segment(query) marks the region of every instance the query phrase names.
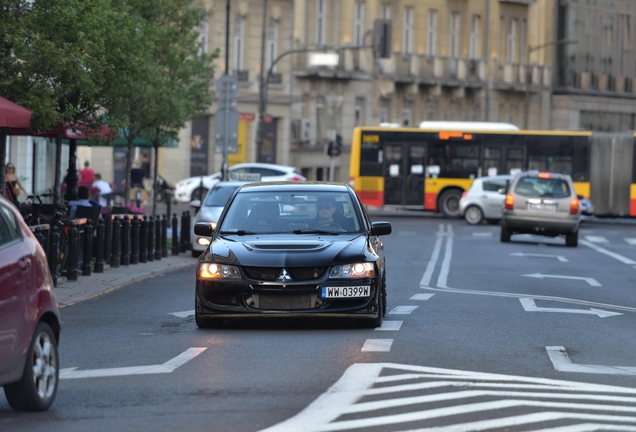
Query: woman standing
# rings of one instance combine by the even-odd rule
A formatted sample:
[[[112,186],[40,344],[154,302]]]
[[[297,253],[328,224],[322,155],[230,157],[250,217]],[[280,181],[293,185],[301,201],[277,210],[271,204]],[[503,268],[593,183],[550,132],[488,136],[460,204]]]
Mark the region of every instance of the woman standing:
[[[9,162],[6,166],[5,177],[5,181],[12,200],[19,209],[19,202],[18,197],[21,189],[27,196],[28,194],[27,192],[20,182],[16,172],[15,166]]]

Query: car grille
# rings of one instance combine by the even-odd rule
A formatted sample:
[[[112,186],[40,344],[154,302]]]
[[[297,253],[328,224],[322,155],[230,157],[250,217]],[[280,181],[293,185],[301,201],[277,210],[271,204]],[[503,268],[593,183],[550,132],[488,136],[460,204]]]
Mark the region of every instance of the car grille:
[[[311,280],[321,278],[325,273],[328,267],[285,267],[287,273],[292,277],[294,281],[298,281]],[[244,271],[250,279],[266,281],[275,281],[276,279],[281,273],[283,269],[282,267],[243,267]]]
[[[255,307],[259,309],[274,310],[295,310],[310,309],[314,307],[316,303],[316,294],[277,294],[261,293],[254,295],[256,303]]]

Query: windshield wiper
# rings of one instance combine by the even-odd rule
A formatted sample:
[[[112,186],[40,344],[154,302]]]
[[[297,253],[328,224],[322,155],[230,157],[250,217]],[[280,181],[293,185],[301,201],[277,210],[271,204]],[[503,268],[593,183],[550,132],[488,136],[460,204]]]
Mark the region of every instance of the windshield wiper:
[[[297,229],[292,231],[295,234],[309,234],[314,233],[318,234],[339,235],[340,233],[338,232],[328,231],[316,229]]]
[[[254,232],[243,230],[238,230],[236,231],[222,231],[218,233],[221,235],[237,235],[241,236],[246,235],[252,235],[256,233]]]

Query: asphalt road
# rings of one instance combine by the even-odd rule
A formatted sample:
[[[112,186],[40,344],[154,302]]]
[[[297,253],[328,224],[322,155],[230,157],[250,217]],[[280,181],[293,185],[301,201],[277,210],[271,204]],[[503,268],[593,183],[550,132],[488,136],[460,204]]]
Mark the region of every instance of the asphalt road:
[[[396,431],[436,428],[443,430],[532,430],[556,428],[560,430],[636,429],[636,347],[633,330],[636,323],[636,232],[632,225],[582,225],[579,248],[566,248],[564,240],[523,235],[513,236],[512,243],[499,243],[499,226],[469,226],[462,221],[431,218],[392,218],[393,234],[384,238],[387,258],[388,313],[382,330],[357,329],[351,321],[259,320],[227,322],[221,330],[198,330],[189,312],[193,309],[194,266],[132,285],[62,309],[63,326],[60,356],[63,377],[55,404],[48,412],[32,414],[14,413],[0,397],[0,431],[256,431],[341,430]]]

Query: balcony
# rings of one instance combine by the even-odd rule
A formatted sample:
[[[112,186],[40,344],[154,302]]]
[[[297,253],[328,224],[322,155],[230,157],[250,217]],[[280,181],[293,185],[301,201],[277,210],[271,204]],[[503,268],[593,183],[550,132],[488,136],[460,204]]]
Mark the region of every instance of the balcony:
[[[386,75],[398,82],[415,82],[433,85],[462,86],[472,86],[476,84],[480,86],[486,82],[486,73],[485,62],[481,59],[455,58],[440,56],[430,56],[419,54],[406,54],[395,52],[391,58],[380,61],[380,74]]]
[[[504,88],[521,91],[525,91],[526,83],[533,87],[551,87],[551,70],[550,66],[533,64],[529,65],[514,63],[507,63],[502,65],[497,66],[495,77],[494,84],[500,88]]]
[[[331,66],[319,66],[310,64],[310,60],[315,52],[298,53],[294,54],[293,62],[296,77],[312,77],[342,79],[366,79],[370,78],[374,63],[373,56],[370,49],[358,49],[354,47],[347,47],[347,49],[340,49],[334,46],[325,46],[323,52],[327,54],[338,54],[338,64]],[[305,46],[304,48],[311,49],[315,49],[315,46]]]
[[[237,73],[237,77],[238,81],[243,83],[245,82],[249,82],[249,70],[238,70]]]
[[[574,69],[567,70],[564,77],[560,77],[559,82],[560,86],[579,90],[595,92],[613,92],[634,95],[636,88],[636,79],[628,76],[617,75],[613,75],[609,73],[597,73],[587,70],[582,71]]]
[[[282,73],[271,73],[269,76],[269,84],[280,85],[281,85],[283,81],[282,77]]]

